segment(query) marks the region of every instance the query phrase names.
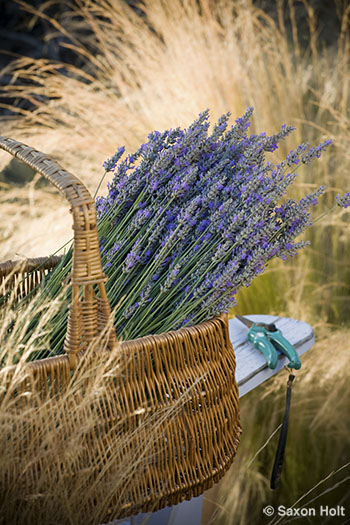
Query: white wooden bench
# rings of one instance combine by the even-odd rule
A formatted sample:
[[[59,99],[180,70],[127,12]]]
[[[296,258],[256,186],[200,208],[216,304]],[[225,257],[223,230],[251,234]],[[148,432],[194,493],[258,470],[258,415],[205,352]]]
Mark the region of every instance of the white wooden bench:
[[[239,389],[239,396],[241,397],[277,373],[288,364],[288,360],[284,355],[280,354],[277,367],[273,370],[268,368],[264,356],[247,341],[248,328],[236,319],[229,319],[229,329],[230,337],[236,356],[236,377]],[[112,525],[139,525],[143,524],[152,525],[201,525],[203,501],[203,495],[172,507],[168,507],[151,514],[141,514],[127,519],[114,521]],[[280,329],[284,337],[293,345],[299,356],[311,348],[314,344],[314,334],[312,328],[309,324],[297,320],[267,315],[244,315],[249,319],[256,322],[273,323]]]

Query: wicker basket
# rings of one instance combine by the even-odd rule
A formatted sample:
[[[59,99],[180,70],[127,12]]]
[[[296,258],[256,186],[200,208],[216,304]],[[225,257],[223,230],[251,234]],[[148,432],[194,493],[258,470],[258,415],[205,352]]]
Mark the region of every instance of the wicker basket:
[[[123,416],[125,432],[132,432],[138,425],[136,414],[138,407],[144,407],[156,418],[161,408],[175,406],[187,385],[198,383],[179,411],[155,424],[157,450],[150,453],[145,466],[116,497],[119,507],[113,517],[120,517],[159,509],[199,495],[222,477],[234,459],[241,431],[239,419],[238,390],[235,378],[235,357],[229,337],[226,315],[188,328],[120,343],[120,352],[126,356],[126,374],[112,382],[105,422],[104,432],[110,432],[107,420]],[[101,265],[94,202],[88,191],[80,181],[47,156],[12,139],[0,137],[0,146],[39,172],[62,192],[71,204],[74,234],[72,274],[71,278],[72,296],[63,355],[31,362],[26,365],[36,387],[54,391],[53,396],[60,392],[60,385],[68,382],[72,372],[84,357],[84,350],[92,339],[104,330],[110,316],[110,308],[105,289],[105,277]],[[10,261],[0,264],[0,283],[12,272],[11,284],[21,298],[40,282],[44,275],[60,261],[59,257],[29,259],[24,267]],[[117,343],[114,331],[109,337],[106,347],[110,349]],[[101,432],[95,436],[101,449],[107,438]],[[30,274],[24,285],[20,280]],[[109,433],[107,443],[112,443]],[[89,442],[85,446],[94,448]]]

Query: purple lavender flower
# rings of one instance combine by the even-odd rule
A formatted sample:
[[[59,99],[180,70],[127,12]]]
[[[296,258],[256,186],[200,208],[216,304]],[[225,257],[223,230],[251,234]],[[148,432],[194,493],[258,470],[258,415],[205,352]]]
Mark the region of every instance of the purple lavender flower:
[[[350,207],[350,192],[346,192],[342,197],[339,193],[336,197],[337,205],[344,208]]]
[[[123,154],[125,150],[125,149],[124,145],[123,147],[120,147],[113,156],[103,163],[103,167],[104,167],[106,172],[108,172],[113,171],[117,163]]]

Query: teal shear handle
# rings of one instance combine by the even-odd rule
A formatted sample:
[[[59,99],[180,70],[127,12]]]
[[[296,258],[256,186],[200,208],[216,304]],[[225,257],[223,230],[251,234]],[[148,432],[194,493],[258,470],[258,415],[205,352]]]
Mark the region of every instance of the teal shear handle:
[[[280,330],[276,328],[276,331],[269,333],[269,338],[273,339],[274,345],[280,352],[287,356],[289,360],[288,367],[293,368],[297,370],[301,368],[301,362],[298,355],[293,346],[289,343],[287,339],[284,338]]]
[[[289,360],[288,367],[296,369],[301,369],[301,363],[298,354],[292,345],[283,336],[281,331],[273,323],[269,324],[263,323],[255,323],[244,317],[237,315],[236,317],[247,326],[249,327],[249,330],[247,338],[264,356],[267,362],[268,367],[272,369],[276,368],[278,361],[278,351],[286,356]]]
[[[276,368],[278,360],[278,356],[275,348],[267,336],[264,328],[259,327],[254,324],[248,333],[248,339],[264,356],[267,362],[268,367],[273,369]]]

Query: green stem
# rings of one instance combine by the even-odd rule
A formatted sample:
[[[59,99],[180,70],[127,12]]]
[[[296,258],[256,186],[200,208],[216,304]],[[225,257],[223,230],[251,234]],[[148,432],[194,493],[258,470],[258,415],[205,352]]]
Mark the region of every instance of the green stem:
[[[334,211],[337,207],[338,206],[337,204],[323,213],[314,220],[312,222],[313,225],[320,221],[321,220],[330,213]]]

